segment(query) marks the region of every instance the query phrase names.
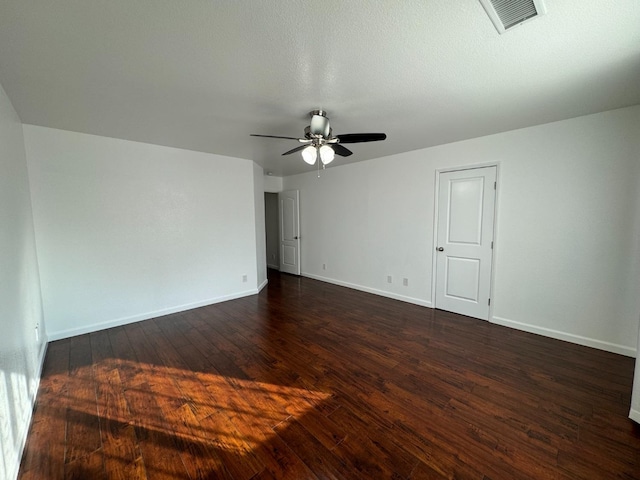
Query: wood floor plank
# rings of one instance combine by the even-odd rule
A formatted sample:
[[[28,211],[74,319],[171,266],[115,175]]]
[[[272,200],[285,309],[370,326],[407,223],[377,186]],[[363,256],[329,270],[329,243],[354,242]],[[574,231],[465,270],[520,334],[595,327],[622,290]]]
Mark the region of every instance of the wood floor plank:
[[[640,480],[640,427],[627,419],[634,366],[633,359],[523,332],[447,312],[425,308],[305,278],[270,272],[268,286],[256,295],[51,343],[48,349],[30,431],[21,465],[20,479],[143,479],[184,480],[222,478],[231,480],[396,478],[401,479],[532,479],[576,480],[611,479]]]
[[[443,475],[429,466],[422,462],[419,462],[412,471],[409,476],[409,480],[445,480],[449,478],[449,477]]]
[[[183,462],[191,478],[198,479],[216,478],[229,479],[233,478],[227,467],[219,456],[213,442],[208,442],[202,432],[202,428],[189,404],[185,404],[176,410],[166,410],[164,414],[167,421],[171,423],[183,457]]]
[[[297,421],[327,449],[332,450],[346,439],[348,435],[348,429],[342,424],[338,424],[330,420],[319,411],[313,407],[297,418]]]
[[[114,358],[107,330],[90,335],[94,367],[94,374],[97,384],[97,402],[101,439],[103,447],[105,468],[108,478],[119,479],[145,479],[146,475],[138,441],[127,401],[124,394],[123,384],[118,367],[118,361]]]
[[[278,435],[296,454],[305,464],[308,468],[321,478],[338,479],[346,478],[349,475],[356,479],[357,472],[327,449],[305,429],[292,416],[274,427],[274,430]],[[358,478],[363,478],[358,475]]]
[[[84,465],[84,462],[77,462],[81,457],[89,455],[101,448],[102,444],[100,436],[99,419],[97,408],[96,387],[93,371],[93,362],[91,348],[90,337],[86,335],[70,338],[70,347],[69,381],[67,399],[67,422],[65,464],[76,462],[75,472],[79,465]],[[91,457],[89,464],[92,472],[98,469],[97,461],[104,456],[98,454]]]
[[[328,417],[349,432],[344,440],[331,451],[346,463],[352,465],[354,469],[360,473],[366,478],[407,478],[419,461],[416,457],[398,445],[379,428],[373,428],[348,409],[344,407],[337,410]]]
[[[105,469],[103,449],[99,449],[80,457],[70,462],[65,464],[65,480],[85,480],[89,479],[96,480],[105,480],[108,478]]]
[[[195,373],[188,368],[181,357],[163,335],[162,328],[153,337],[153,341],[156,346],[163,346],[164,358],[178,363],[166,363],[163,368],[158,368],[154,383],[149,389],[158,400],[159,413],[163,419],[163,428],[169,436],[172,432],[175,446],[172,446],[172,454],[178,453],[190,478],[207,478],[214,476],[221,478],[233,478],[234,471],[241,478],[249,478],[259,470],[252,467],[253,463],[248,457],[246,463],[240,462],[236,451],[227,452],[220,448],[222,444],[221,439],[214,435],[216,429],[207,424],[206,419],[217,412],[213,400],[203,396],[204,389],[195,377]],[[162,468],[163,463],[161,458],[153,461],[154,468]],[[232,435],[233,432],[220,432],[225,435]],[[160,364],[160,356],[154,360]]]

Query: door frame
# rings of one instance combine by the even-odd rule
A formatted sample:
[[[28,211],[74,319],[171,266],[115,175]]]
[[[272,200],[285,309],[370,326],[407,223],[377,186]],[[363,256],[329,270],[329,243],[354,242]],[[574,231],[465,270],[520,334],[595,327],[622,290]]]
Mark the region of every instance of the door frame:
[[[500,172],[501,174],[500,161],[450,167],[440,168],[435,170],[433,231],[432,248],[432,280],[431,290],[432,308],[437,308],[436,301],[436,263],[437,259],[436,250],[438,239],[439,201],[440,185],[440,178],[441,174],[445,173],[477,169],[487,167],[496,167],[496,186],[494,208],[493,239],[494,243],[491,261],[490,290],[490,294],[491,302],[489,306],[488,322],[493,323],[493,314],[495,303],[494,293],[495,271],[496,258],[499,247],[499,243],[497,235],[499,194],[501,185]]]

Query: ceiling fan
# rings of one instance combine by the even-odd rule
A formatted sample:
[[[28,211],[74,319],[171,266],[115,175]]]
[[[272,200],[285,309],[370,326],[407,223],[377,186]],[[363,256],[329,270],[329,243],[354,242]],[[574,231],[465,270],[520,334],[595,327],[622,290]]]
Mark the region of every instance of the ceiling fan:
[[[331,162],[336,154],[345,157],[352,155],[352,151],[342,145],[343,144],[368,142],[386,140],[386,134],[382,133],[353,133],[333,136],[331,127],[325,111],[318,109],[310,112],[311,120],[310,125],[305,128],[304,138],[289,137],[270,135],[251,134],[251,136],[260,137],[285,139],[296,140],[302,144],[282,154],[287,155],[300,151],[305,162],[313,166],[319,158],[318,166],[322,161],[323,167]]]

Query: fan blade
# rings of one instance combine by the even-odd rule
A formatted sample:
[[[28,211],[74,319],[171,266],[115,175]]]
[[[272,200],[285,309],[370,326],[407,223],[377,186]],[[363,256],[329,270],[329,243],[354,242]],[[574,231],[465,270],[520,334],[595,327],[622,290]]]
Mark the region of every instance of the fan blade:
[[[285,139],[296,140],[300,140],[296,137],[287,137],[283,136],[267,135],[254,134],[250,134],[250,136],[258,137],[271,138]]]
[[[339,144],[333,144],[329,146],[335,151],[335,153],[338,155],[345,157],[352,155],[353,152],[348,149],[345,147]]]
[[[355,133],[353,134],[336,135],[340,142],[341,143],[357,143],[377,141],[386,140],[386,134],[382,133]]]
[[[305,148],[307,148],[307,145],[302,145],[297,147],[296,147],[282,154],[283,155],[288,155],[302,150]]]

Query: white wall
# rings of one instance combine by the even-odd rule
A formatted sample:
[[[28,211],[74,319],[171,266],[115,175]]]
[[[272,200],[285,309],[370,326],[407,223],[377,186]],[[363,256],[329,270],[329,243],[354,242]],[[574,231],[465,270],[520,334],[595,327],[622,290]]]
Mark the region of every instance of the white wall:
[[[319,179],[315,172],[284,178],[285,190],[300,189],[301,257],[301,268],[303,275],[319,277],[350,286],[427,306],[431,305],[431,248],[433,205],[433,169],[417,155],[408,154],[331,168],[322,171]],[[402,287],[401,277],[409,277],[409,287]],[[387,275],[393,275],[394,281],[390,286],[386,281]]]
[[[264,180],[264,192],[277,193],[283,191],[283,179],[284,178],[270,175],[266,175],[263,180]]]
[[[435,176],[438,169],[494,162],[499,162],[498,208],[492,321],[517,328],[629,355],[635,355],[640,303],[637,287],[640,282],[640,261],[634,235],[638,217],[640,106],[636,106],[392,156],[328,169],[317,179],[315,171],[284,178],[284,189],[300,189],[302,274],[432,307],[433,228]],[[400,278],[409,277],[409,287],[403,287]],[[386,275],[393,275],[394,283],[386,284]]]
[[[265,221],[264,184],[264,172],[262,167],[254,163],[253,168],[253,173],[254,189],[253,193],[254,205],[255,231],[256,252],[257,272],[257,276],[256,283],[259,291],[267,285],[267,263],[266,244]]]
[[[32,189],[33,206],[45,315],[51,339],[60,338],[195,307],[256,292],[257,274],[253,162],[178,149],[25,125],[25,142]]]
[[[21,453],[28,430],[46,344],[45,326],[43,320],[40,288],[26,160],[25,155],[22,125],[7,96],[0,85],[0,479],[12,479],[17,477]]]

